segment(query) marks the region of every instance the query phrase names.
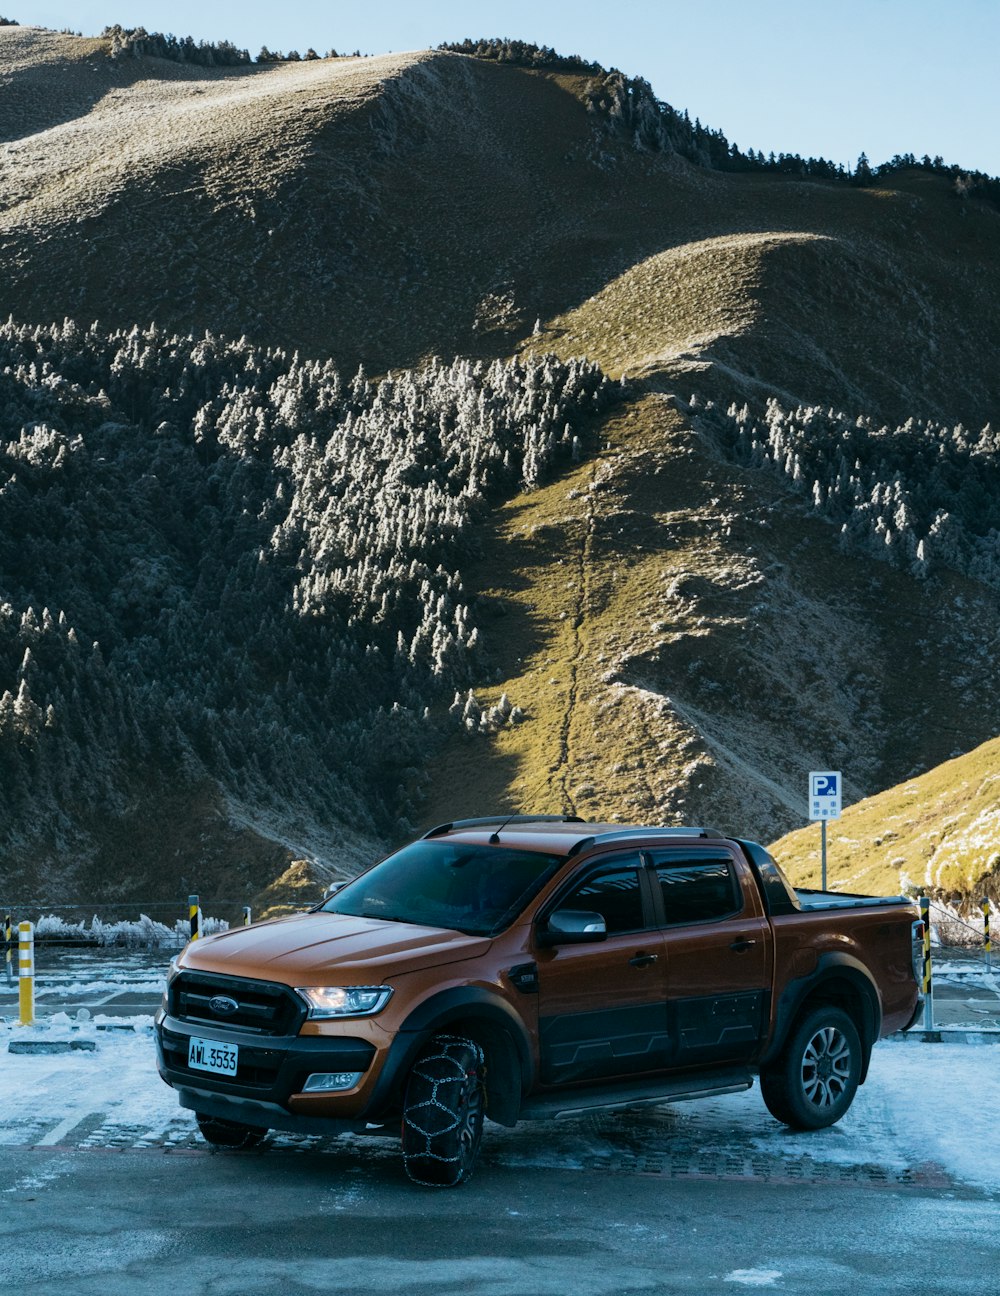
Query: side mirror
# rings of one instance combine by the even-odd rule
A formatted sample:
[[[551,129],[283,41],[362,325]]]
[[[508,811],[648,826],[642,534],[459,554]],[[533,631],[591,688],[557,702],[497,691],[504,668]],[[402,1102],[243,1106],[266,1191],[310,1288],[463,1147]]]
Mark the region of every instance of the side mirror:
[[[537,940],[540,945],[547,946],[566,944],[599,942],[605,940],[607,936],[606,924],[603,916],[597,912],[560,909],[550,914],[545,925],[537,930]]]
[[[330,898],[347,884],[344,882],[334,882],[327,886],[324,892],[324,900],[325,900]]]

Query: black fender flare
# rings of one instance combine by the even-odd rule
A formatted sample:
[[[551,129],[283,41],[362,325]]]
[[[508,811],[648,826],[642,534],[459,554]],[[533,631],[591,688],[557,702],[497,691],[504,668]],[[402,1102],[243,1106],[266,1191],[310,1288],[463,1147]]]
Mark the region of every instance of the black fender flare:
[[[523,1021],[502,996],[485,988],[472,986],[447,989],[431,996],[413,1010],[396,1033],[366,1112],[374,1120],[384,1111],[391,1110],[399,1100],[406,1076],[420,1051],[432,1036],[447,1030],[453,1022],[473,1018],[506,1031],[515,1044],[522,1094],[529,1091],[534,1081],[534,1064],[530,1040]]]
[[[775,1027],[770,1043],[760,1059],[759,1066],[764,1067],[775,1060],[782,1050],[805,1000],[824,983],[835,979],[848,982],[858,994],[862,1005],[862,1020],[859,1024],[863,1051],[861,1082],[866,1078],[872,1047],[881,1034],[882,1008],[878,988],[868,968],[856,956],[840,951],[827,951],[819,956],[816,968],[806,976],[792,980],[785,987],[775,1009]]]

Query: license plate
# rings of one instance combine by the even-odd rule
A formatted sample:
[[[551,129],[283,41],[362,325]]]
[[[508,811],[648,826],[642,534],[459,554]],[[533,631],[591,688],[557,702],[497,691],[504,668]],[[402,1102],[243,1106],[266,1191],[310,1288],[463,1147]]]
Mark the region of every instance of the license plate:
[[[189,1042],[188,1067],[190,1068],[212,1073],[235,1077],[238,1064],[238,1046],[195,1037],[190,1037]]]

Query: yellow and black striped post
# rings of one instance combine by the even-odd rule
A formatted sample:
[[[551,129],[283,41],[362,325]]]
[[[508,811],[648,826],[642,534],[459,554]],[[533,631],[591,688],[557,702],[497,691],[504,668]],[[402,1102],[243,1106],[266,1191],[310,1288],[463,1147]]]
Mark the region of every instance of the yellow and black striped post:
[[[919,902],[921,919],[923,928],[923,964],[922,991],[924,998],[924,1029],[929,1031],[934,1029],[933,1024],[933,996],[931,946],[930,903],[928,897],[920,897]]]
[[[20,922],[18,929],[19,943],[19,1021],[22,1026],[32,1025],[35,1019],[34,978],[34,936],[32,922]]]
[[[190,941],[198,940],[200,934],[201,920],[201,915],[199,905],[199,895],[189,895],[189,911],[190,933]]]
[[[988,897],[984,897],[981,902],[981,906],[984,920],[984,944],[987,973],[991,972],[991,947],[990,924],[990,901]]]
[[[15,979],[13,973],[13,955],[14,945],[12,921],[12,916],[10,912],[5,912],[3,921],[4,962],[7,982],[9,986],[13,986]]]
[[[251,925],[252,919],[252,915],[251,906],[245,905],[243,908],[243,925],[247,926]]]

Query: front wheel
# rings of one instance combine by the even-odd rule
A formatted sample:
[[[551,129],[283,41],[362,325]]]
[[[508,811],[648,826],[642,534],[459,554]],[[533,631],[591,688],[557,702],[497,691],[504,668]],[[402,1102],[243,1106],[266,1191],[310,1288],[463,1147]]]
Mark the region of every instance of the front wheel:
[[[211,1145],[223,1148],[248,1150],[258,1147],[267,1135],[268,1130],[205,1115],[201,1113],[196,1113],[196,1118],[200,1133]]]
[[[853,1101],[860,1079],[862,1056],[860,1037],[853,1021],[843,1010],[821,1005],[805,1016],[793,1032],[775,1063],[761,1071],[760,1080],[763,1101],[773,1116],[795,1129],[810,1130],[832,1125],[844,1115]]]
[[[402,1121],[402,1149],[406,1174],[416,1183],[432,1186],[455,1186],[469,1178],[476,1164],[482,1137],[484,1113],[484,1056],[478,1045],[467,1039],[443,1035],[435,1037],[421,1054],[410,1072],[405,1092]]]

